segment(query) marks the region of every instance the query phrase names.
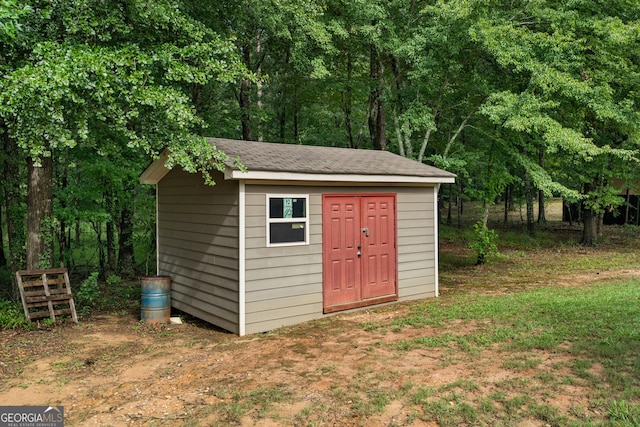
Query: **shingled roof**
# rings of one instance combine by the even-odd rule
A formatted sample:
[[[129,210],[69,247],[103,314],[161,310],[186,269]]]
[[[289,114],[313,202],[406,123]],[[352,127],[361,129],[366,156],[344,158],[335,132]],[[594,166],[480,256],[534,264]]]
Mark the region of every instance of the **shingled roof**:
[[[281,172],[308,174],[370,175],[384,175],[439,178],[448,178],[453,179],[455,175],[440,169],[414,161],[386,151],[354,149],[318,146],[258,142],[211,138],[206,139],[228,155],[229,159],[226,163],[227,167],[233,170],[240,169],[233,163],[233,158],[238,157],[248,171]]]
[[[386,151],[354,149],[234,140],[207,137],[207,141],[226,153],[228,157],[224,178],[234,180],[282,181],[297,182],[311,181],[320,182],[339,182],[393,184],[430,185],[455,182],[455,175],[446,171],[408,159]],[[140,182],[148,184],[157,184],[168,172],[165,166],[168,153],[164,152],[140,175]],[[246,171],[241,170],[234,162],[235,157],[239,159],[241,164],[246,167]]]

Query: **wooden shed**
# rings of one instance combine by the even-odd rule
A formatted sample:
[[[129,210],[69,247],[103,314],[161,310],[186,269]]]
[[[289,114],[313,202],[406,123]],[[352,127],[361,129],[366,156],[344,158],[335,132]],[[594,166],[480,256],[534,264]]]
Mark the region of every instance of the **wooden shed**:
[[[259,332],[323,317],[335,312],[383,303],[438,296],[437,194],[440,183],[454,183],[454,174],[384,151],[365,150],[216,139],[208,140],[229,156],[225,172],[214,172],[215,186],[206,186],[201,175],[164,167],[165,157],[157,159],[141,175],[141,183],[156,184],[157,202],[157,274],[172,277],[171,301],[173,307],[240,335]],[[236,155],[246,168],[244,172],[231,161]]]

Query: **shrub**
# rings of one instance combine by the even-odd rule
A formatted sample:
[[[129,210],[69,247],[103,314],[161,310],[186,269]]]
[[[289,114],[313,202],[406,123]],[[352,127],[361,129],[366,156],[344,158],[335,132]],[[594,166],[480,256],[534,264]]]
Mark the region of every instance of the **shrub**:
[[[7,300],[0,300],[0,327],[3,329],[14,329],[18,327],[25,326],[27,323],[23,310],[20,304]]]
[[[122,281],[121,277],[117,275],[113,274],[106,278],[106,283],[110,285],[120,284]]]
[[[98,272],[93,272],[81,284],[78,292],[76,292],[75,297],[80,305],[85,309],[92,306],[95,302],[99,296],[98,279]]]
[[[475,239],[469,246],[476,251],[477,257],[477,264],[479,265],[489,261],[493,258],[498,255],[498,251],[496,243],[497,235],[495,231],[488,228],[482,221],[478,221],[474,226],[475,235]]]

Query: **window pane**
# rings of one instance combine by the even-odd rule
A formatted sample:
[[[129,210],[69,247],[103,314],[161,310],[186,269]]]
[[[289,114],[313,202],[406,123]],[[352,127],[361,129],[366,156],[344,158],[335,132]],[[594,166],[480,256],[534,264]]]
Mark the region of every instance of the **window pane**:
[[[292,202],[293,218],[306,218],[306,198],[293,198]]]
[[[281,198],[270,198],[269,201],[269,217],[272,218],[283,218],[283,199]]]
[[[269,224],[270,228],[270,243],[280,243],[301,242],[305,241],[305,222],[296,222],[294,223],[273,223]]]
[[[285,197],[269,197],[269,218],[275,219],[288,218],[306,218],[306,197],[293,197],[289,198]]]

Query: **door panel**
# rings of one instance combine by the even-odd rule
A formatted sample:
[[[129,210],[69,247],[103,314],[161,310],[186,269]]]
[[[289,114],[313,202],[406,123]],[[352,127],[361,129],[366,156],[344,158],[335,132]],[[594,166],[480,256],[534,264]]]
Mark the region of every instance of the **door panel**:
[[[329,274],[325,274],[325,282],[323,287],[324,305],[331,305],[343,304],[359,300],[361,296],[360,277],[357,243],[358,234],[354,231],[359,222],[359,202],[355,200],[336,198],[325,202],[323,208],[323,216],[326,226],[328,218],[330,232],[323,234],[325,240],[323,254],[325,268],[329,267]]]
[[[363,286],[362,295],[364,299],[396,294],[395,270],[396,272],[395,251],[395,205],[393,196],[373,196],[367,198],[366,205],[367,214],[364,218],[365,222],[362,227],[369,230],[369,238],[364,231],[362,237],[365,242],[363,253],[369,261],[366,268],[362,270],[363,280]]]
[[[383,195],[359,195],[355,196],[323,196],[323,262],[324,278],[323,291],[325,307],[347,304],[366,305],[366,300],[397,296],[396,267],[395,196]]]

